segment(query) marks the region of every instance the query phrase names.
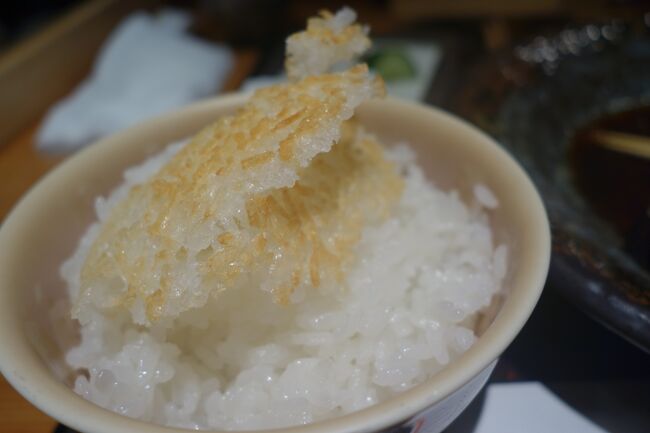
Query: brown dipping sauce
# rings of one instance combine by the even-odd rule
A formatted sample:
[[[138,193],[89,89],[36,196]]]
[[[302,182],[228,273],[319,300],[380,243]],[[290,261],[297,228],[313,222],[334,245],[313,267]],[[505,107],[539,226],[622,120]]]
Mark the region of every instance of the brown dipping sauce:
[[[624,249],[643,267],[650,271],[650,160],[622,153],[602,147],[594,140],[594,130],[620,132],[650,137],[650,106],[642,106],[604,116],[588,124],[576,131],[569,148],[569,161],[574,181],[577,187],[597,214],[612,225],[624,239]]]

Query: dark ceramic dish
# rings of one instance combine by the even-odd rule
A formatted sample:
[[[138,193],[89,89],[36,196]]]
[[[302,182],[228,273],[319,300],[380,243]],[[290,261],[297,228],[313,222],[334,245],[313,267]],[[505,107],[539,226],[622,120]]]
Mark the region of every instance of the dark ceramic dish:
[[[621,129],[603,117],[626,110],[650,105],[650,34],[646,23],[611,23],[583,26],[532,39],[497,56],[492,56],[473,68],[454,110],[494,135],[525,167],[543,196],[552,225],[553,251],[549,282],[589,314],[645,350],[650,352],[650,271],[648,263],[650,252],[650,160],[629,161],[637,167],[629,170],[624,162],[618,167],[619,159],[632,158],[614,154],[595,173],[595,182],[600,182],[600,188],[586,188],[576,169],[576,152],[572,144],[591,124]],[[628,207],[618,213],[626,223],[623,228],[607,215],[616,205],[638,203],[635,209]],[[628,132],[643,133],[650,128],[649,109]]]

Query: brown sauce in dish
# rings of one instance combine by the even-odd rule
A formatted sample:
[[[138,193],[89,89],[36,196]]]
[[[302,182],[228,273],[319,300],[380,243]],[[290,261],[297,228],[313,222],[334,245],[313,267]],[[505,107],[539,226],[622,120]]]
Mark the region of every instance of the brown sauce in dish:
[[[619,132],[650,137],[650,106],[642,106],[601,117],[576,131],[569,148],[569,161],[575,183],[578,189],[599,216],[610,223],[624,239],[624,249],[642,266],[650,271],[650,159],[635,156],[608,149],[600,145],[595,138],[595,131],[604,131]]]

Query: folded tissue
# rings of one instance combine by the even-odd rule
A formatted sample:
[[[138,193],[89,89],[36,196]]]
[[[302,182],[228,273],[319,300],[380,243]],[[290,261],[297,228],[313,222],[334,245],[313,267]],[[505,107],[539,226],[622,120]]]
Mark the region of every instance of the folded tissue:
[[[123,20],[109,37],[102,48],[89,77],[70,95],[56,104],[47,114],[36,138],[37,147],[45,152],[60,153],[73,151],[95,139],[134,124],[155,115],[215,93],[220,90],[233,64],[232,53],[227,47],[201,40],[187,33],[191,17],[185,13],[172,10],[166,10],[154,15],[143,12],[133,13]]]

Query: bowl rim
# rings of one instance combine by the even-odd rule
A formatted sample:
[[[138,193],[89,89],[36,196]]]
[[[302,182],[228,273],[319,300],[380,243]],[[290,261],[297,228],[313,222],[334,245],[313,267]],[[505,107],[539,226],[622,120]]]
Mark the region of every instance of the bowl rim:
[[[358,433],[375,431],[406,421],[448,396],[488,367],[509,345],[528,319],[541,294],[549,267],[551,246],[549,222],[540,196],[529,177],[515,160],[491,138],[464,120],[432,106],[387,97],[379,103],[396,106],[403,113],[410,112],[429,117],[436,122],[447,122],[469,134],[478,146],[486,146],[519,184],[519,188],[527,194],[526,203],[533,218],[530,244],[538,261],[515,299],[507,299],[494,321],[470,349],[430,379],[388,400],[353,413],[311,424],[272,430],[256,430],[257,433],[268,431],[294,433]],[[20,318],[7,301],[12,290],[0,280],[0,371],[14,388],[40,410],[71,427],[83,431],[106,433],[139,431],[143,433],[184,432],[189,430],[162,426],[129,418],[100,407],[82,398],[56,379],[25,338],[20,338],[24,332],[17,324]],[[177,119],[241,105],[250,94],[235,93],[205,100],[156,117],[99,140],[68,158],[43,177],[25,194],[0,226],[0,276],[9,262],[10,248],[3,247],[17,240],[16,233],[26,229],[22,223],[23,215],[28,215],[31,209],[38,207],[38,195],[64,173],[95,159],[114,143],[140,131],[171,122]]]

